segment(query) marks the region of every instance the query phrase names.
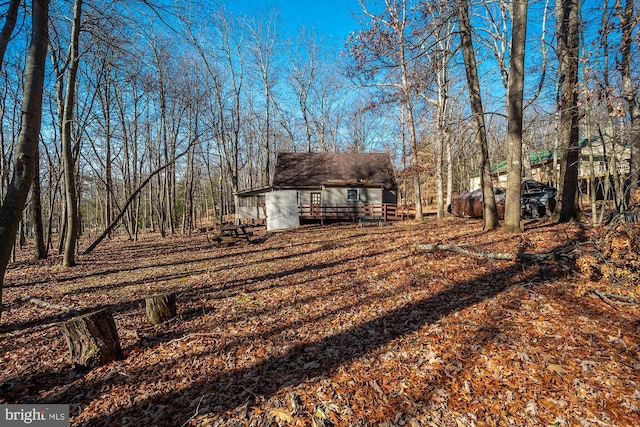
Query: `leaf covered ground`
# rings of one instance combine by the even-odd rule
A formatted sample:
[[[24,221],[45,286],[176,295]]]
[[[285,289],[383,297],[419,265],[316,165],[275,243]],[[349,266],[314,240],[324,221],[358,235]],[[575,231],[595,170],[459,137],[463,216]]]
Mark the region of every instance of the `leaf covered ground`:
[[[591,238],[592,231],[577,224],[554,225],[543,221],[528,222],[524,235],[507,235],[500,230],[484,233],[480,221],[449,218],[359,227],[355,224],[313,225],[268,235],[258,229],[253,243],[223,248],[209,245],[205,235],[159,237],[145,234],[136,242],[116,238],[101,245],[90,255],[79,257],[79,266],[64,270],[55,256],[44,262],[20,261],[10,265],[5,281],[0,360],[0,403],[70,403],[72,425],[189,426],[247,425],[260,426],[640,426],[640,324],[637,305],[617,305],[586,290],[592,279],[579,275],[571,254]],[[106,307],[113,312],[125,357],[88,372],[74,370],[60,324],[70,318],[64,307],[83,313]],[[474,252],[511,253],[563,252],[566,262],[551,260],[532,262],[496,260],[447,252],[420,252],[415,244],[456,244]],[[178,317],[159,326],[147,325],[143,297],[168,290],[177,293]]]

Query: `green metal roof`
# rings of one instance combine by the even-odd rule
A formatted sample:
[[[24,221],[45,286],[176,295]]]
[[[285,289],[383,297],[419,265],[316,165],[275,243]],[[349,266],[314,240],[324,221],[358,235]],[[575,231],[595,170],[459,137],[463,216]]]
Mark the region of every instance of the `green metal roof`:
[[[553,150],[538,150],[536,151],[530,152],[529,156],[531,165],[534,165],[552,160],[553,158]],[[498,172],[505,171],[507,166],[507,160],[503,160],[492,165],[492,172]]]

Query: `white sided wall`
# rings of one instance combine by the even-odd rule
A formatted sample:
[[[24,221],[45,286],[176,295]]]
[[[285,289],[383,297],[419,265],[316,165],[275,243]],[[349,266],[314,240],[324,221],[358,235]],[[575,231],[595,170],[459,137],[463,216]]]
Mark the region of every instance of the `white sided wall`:
[[[300,225],[297,190],[281,190],[268,193],[265,196],[267,216],[267,231],[294,228]]]

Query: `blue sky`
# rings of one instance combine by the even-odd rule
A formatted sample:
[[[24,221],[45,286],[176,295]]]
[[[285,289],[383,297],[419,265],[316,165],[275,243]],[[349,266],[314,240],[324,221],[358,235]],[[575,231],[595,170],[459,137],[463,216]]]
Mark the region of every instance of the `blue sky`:
[[[237,12],[246,13],[256,9],[270,9],[274,7],[280,12],[280,19],[284,31],[295,36],[300,26],[314,27],[319,35],[323,35],[326,41],[336,43],[341,46],[350,33],[358,27],[358,23],[352,16],[352,12],[359,9],[358,3],[354,0],[234,0],[227,3],[230,8]]]

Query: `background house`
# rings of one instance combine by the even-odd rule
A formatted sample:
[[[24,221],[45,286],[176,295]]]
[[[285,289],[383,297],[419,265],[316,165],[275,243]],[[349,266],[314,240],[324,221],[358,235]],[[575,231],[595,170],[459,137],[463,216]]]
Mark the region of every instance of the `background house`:
[[[590,158],[593,158],[593,168],[598,200],[603,200],[607,174],[612,172],[607,170],[607,162],[614,156],[618,174],[622,177],[626,177],[629,173],[630,157],[630,147],[619,144],[613,144],[614,152],[606,152],[600,137],[594,137],[590,141],[586,139],[580,140],[579,167],[578,175],[580,195],[587,198],[590,194],[590,179],[591,173]],[[559,153],[554,157],[553,150],[540,150],[530,152],[529,156],[530,166],[530,175],[525,177],[557,188],[559,176]],[[503,160],[492,165],[492,175],[496,186],[506,189],[507,181],[507,161]],[[470,191],[480,187],[479,177],[470,178]],[[610,151],[612,144],[607,144]]]
[[[277,160],[272,185],[267,188],[250,190],[239,193],[241,208],[239,214],[240,219],[256,219],[266,215],[268,229],[290,228],[298,225],[300,221],[353,220],[363,216],[381,216],[385,219],[395,219],[398,189],[389,155],[382,153],[279,153]]]

